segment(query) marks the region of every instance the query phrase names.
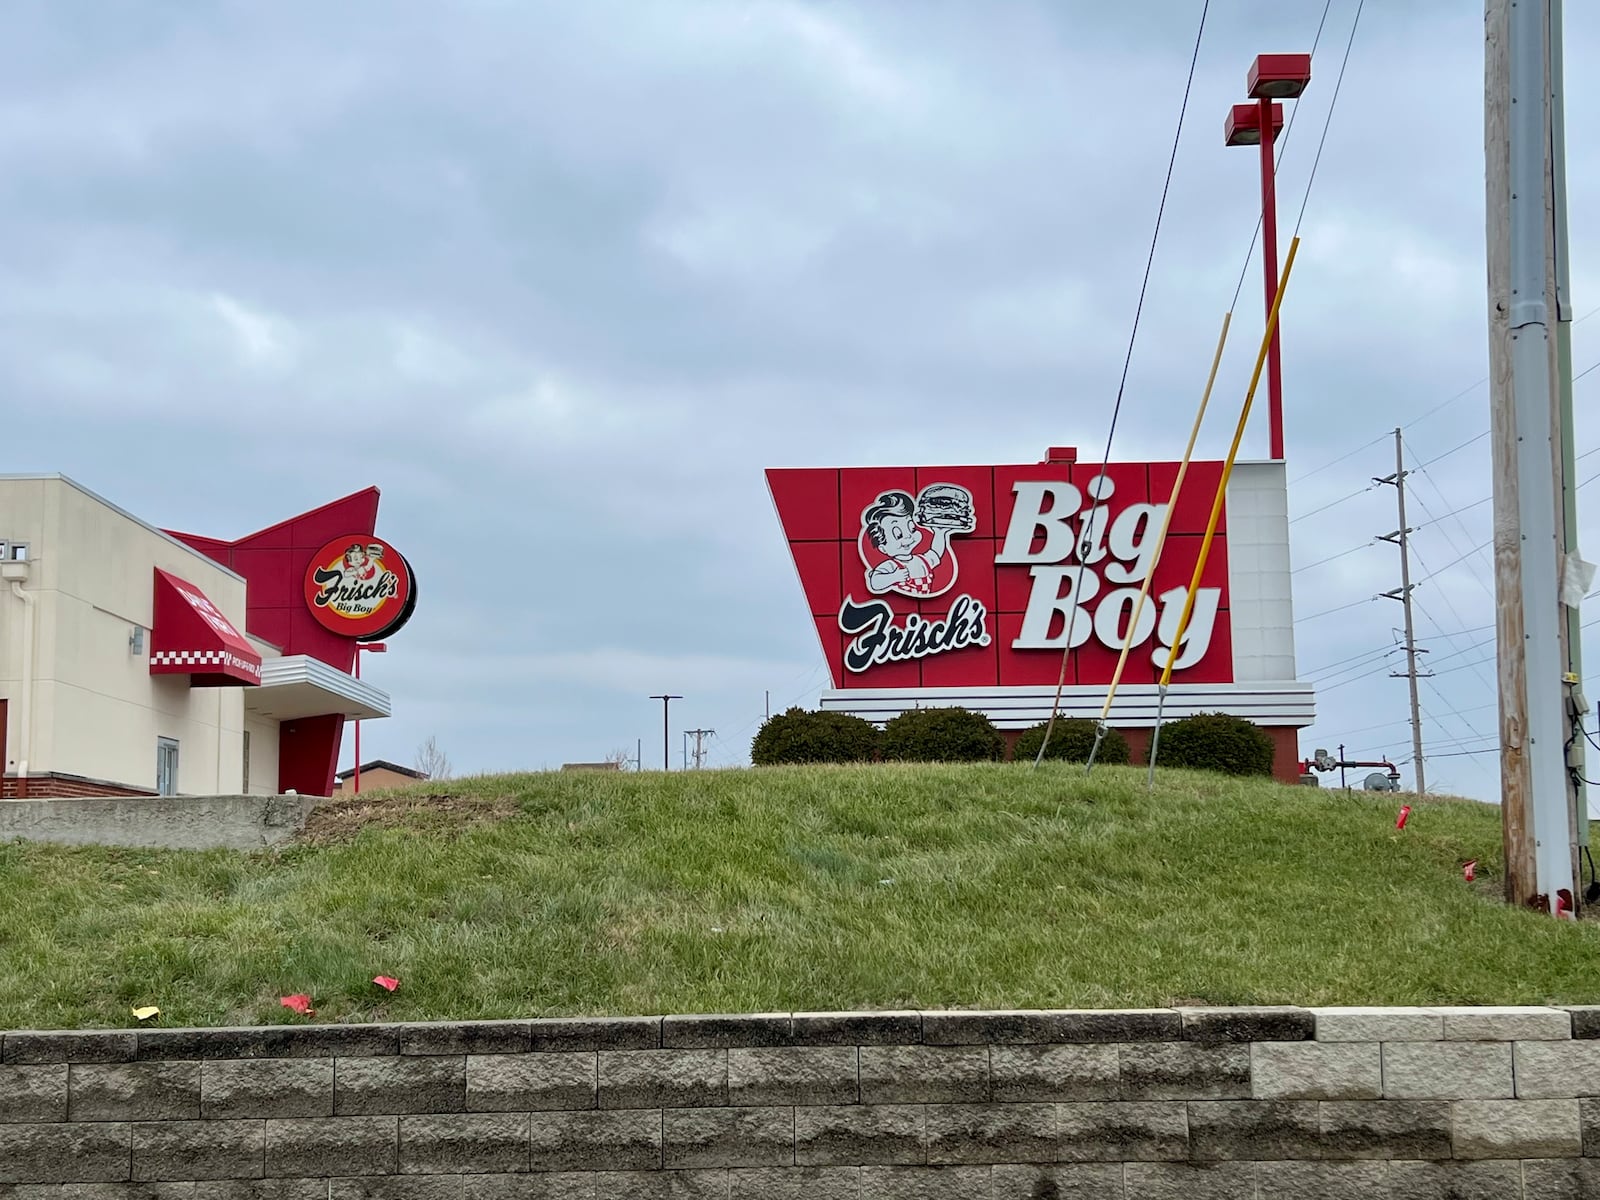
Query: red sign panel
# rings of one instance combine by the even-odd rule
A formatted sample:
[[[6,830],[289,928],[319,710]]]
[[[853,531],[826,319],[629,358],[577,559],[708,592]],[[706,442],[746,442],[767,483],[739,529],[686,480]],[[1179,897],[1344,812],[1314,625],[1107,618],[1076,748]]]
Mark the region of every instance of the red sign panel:
[[[350,535],[327,542],[308,565],[303,585],[306,602],[316,620],[330,631],[360,641],[377,640],[395,633],[409,619],[416,601],[413,576],[405,559],[387,541],[368,535]]]
[[[1178,463],[1044,463],[1031,465],[768,470],[768,483],[837,688],[1017,686],[1055,684],[1068,647],[1067,684],[1109,684],[1164,522]],[[1191,462],[1135,634],[1123,681],[1155,683],[1170,651],[1223,465]],[[1220,524],[1174,669],[1174,682],[1232,682],[1225,522]]]

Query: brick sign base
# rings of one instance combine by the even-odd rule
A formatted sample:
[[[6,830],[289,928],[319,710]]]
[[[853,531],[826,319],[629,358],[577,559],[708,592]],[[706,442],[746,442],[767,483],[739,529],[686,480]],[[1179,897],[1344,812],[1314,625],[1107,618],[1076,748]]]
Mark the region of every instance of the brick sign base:
[[[119,1031],[11,1032],[0,1036],[0,1200],[984,1200],[1318,1200],[1325,1197],[1569,1200],[1600,1195],[1600,1008],[1289,1008],[1007,1012],[878,1012]]]

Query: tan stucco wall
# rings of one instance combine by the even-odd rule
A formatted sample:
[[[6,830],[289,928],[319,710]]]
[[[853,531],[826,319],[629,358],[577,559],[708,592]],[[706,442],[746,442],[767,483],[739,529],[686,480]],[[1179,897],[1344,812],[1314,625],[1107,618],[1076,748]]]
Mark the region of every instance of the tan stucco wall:
[[[241,578],[64,479],[0,479],[0,538],[29,542],[31,566],[24,588],[36,597],[31,745],[20,744],[23,607],[7,585],[0,589],[0,694],[9,698],[6,772],[14,772],[25,758],[30,775],[53,771],[147,788],[155,785],[157,738],[170,737],[179,743],[179,791],[185,794],[234,793],[242,786],[244,713],[242,688],[190,688],[186,677],[149,675],[154,569],[160,567],[196,585],[241,631],[245,626],[245,583]],[[276,791],[276,731],[252,739],[251,792]],[[144,632],[139,653],[129,644],[137,629]]]

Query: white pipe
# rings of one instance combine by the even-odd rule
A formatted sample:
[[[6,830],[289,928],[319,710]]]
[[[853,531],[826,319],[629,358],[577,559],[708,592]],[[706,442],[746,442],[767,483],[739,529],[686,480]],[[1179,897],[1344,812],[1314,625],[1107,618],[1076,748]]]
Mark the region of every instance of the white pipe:
[[[13,594],[23,603],[25,610],[22,661],[21,708],[19,722],[18,793],[25,793],[29,767],[28,757],[31,746],[31,704],[33,688],[34,612],[35,598],[23,588],[20,582],[12,581],[11,588]]]

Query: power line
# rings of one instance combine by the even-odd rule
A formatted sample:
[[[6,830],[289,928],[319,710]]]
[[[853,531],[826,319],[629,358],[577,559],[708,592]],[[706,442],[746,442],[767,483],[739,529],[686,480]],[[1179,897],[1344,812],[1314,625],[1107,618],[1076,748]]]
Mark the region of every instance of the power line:
[[[1476,545],[1438,570],[1432,572],[1417,582],[1421,583],[1436,576],[1456,565],[1475,554],[1492,546],[1493,542],[1493,537]],[[1600,478],[1600,471],[1579,483],[1575,490],[1579,490]]]
[[[1455,552],[1458,548],[1452,536],[1442,528],[1438,519],[1433,517],[1432,513],[1419,495],[1414,495],[1418,505],[1429,519],[1429,523],[1446,542],[1450,550]],[[1475,580],[1492,601],[1495,597],[1492,589],[1478,576],[1474,576]],[[1463,619],[1455,610],[1447,594],[1444,602],[1451,608],[1452,614],[1459,623]],[[1466,529],[1465,525],[1458,521],[1464,533],[1470,538],[1472,533]],[[1419,552],[1417,556],[1425,571],[1428,569]]]
[[[1173,174],[1207,17],[1210,0],[1205,0],[1197,32],[1166,174],[1162,189],[1153,232],[1124,361],[1110,421],[1102,470],[1109,460],[1141,317]]]
[[[1434,664],[1449,661],[1494,645],[1496,641],[1496,636],[1492,635],[1462,648],[1453,650],[1448,653],[1439,656],[1434,660]]]
[[[1450,405],[1472,393],[1489,381],[1486,376],[1426,411],[1420,416],[1405,424],[1404,428],[1409,429],[1413,426],[1422,422]]]
[[[1368,596],[1343,605],[1321,611],[1299,619],[1300,622],[1315,620],[1321,617],[1350,609],[1362,604],[1369,603],[1374,597]]]
[[[1440,624],[1435,617],[1422,606],[1419,600],[1416,606],[1428,620],[1432,624],[1438,629]],[[1492,687],[1488,679],[1480,675],[1480,681],[1487,687]],[[1451,641],[1453,647],[1453,639],[1443,633],[1435,635]],[[1448,605],[1449,602],[1448,597],[1446,593],[1442,592],[1438,594],[1445,600]],[[1451,613],[1456,616],[1457,620],[1461,619],[1451,605]]]
[[[1335,459],[1325,462],[1321,465],[1290,480],[1290,484],[1297,483],[1320,472],[1345,461],[1387,440],[1390,435],[1383,434]]]
[[[1417,417],[1403,423],[1402,427],[1408,431],[1413,427],[1474,392],[1488,382],[1487,375],[1432,407]],[[1385,440],[1391,435],[1385,433],[1347,453],[1329,461],[1289,481],[1294,483],[1340,463]],[[1600,369],[1600,362],[1595,362],[1573,377],[1575,382]],[[1596,307],[1574,321],[1573,326],[1581,324],[1600,314],[1600,307]],[[1578,457],[1585,457],[1597,451],[1591,450]]]
[[[1373,540],[1347,549],[1305,565],[1294,569],[1290,574],[1296,574],[1340,559],[1369,548],[1376,544]]]
[[[1317,688],[1324,691],[1331,690],[1362,679],[1391,674],[1391,658],[1404,650],[1403,643],[1397,642],[1387,649],[1381,657],[1356,664],[1339,671],[1335,671],[1316,679],[1311,680]]]
[[[1419,584],[1436,577],[1492,544],[1492,538],[1473,547],[1437,570],[1431,572],[1418,580]]]
[[[1313,671],[1304,672],[1305,676],[1319,682],[1353,670],[1368,668],[1391,655],[1398,649],[1400,644],[1397,640],[1392,644],[1323,666]]]
[[[1438,698],[1439,702],[1443,704],[1448,712],[1458,720],[1468,731],[1472,737],[1481,739],[1487,736],[1478,731],[1466,717],[1454,707],[1449,698],[1430,678],[1424,680],[1428,687]]]
[[[1328,672],[1337,673],[1354,665],[1365,659],[1370,659],[1389,654],[1396,647],[1390,646],[1379,650],[1366,652],[1353,658],[1342,659],[1314,668],[1301,670],[1302,675],[1309,677]]]
[[[1468,663],[1460,664],[1441,670],[1436,670],[1434,674],[1439,675],[1457,672],[1461,670],[1472,669],[1492,663],[1496,661],[1497,654],[1491,654],[1486,657]]]
[[[1416,469],[1421,470],[1450,456],[1488,437],[1491,432],[1487,429],[1454,447],[1419,464]]]
[[[1403,646],[1397,641],[1388,646],[1324,664],[1300,672],[1319,687],[1334,686],[1383,673],[1387,668],[1387,664],[1378,660],[1386,659]],[[1460,650],[1452,651],[1433,660],[1435,664],[1475,651],[1493,643],[1494,638],[1490,637]],[[1439,633],[1440,637],[1453,638],[1494,628],[1492,624]],[[1326,682],[1336,676],[1365,667],[1370,668],[1361,674],[1331,686]],[[1593,623],[1600,623],[1598,618]]]
[[[1437,517],[1431,518],[1436,522],[1441,521],[1447,518],[1454,517],[1461,513],[1488,503],[1494,498],[1490,495],[1465,505],[1450,510]],[[1432,476],[1423,469],[1419,467],[1419,472],[1427,475],[1430,483],[1434,486],[1436,494],[1440,495],[1441,499],[1445,499],[1442,490],[1438,487],[1437,482],[1433,480]],[[1466,527],[1462,525],[1464,532]],[[1444,502],[1448,503],[1447,498]]]
[[[1289,524],[1293,524],[1344,503],[1374,489],[1375,484],[1357,490],[1300,515],[1290,519]]]
[[[1364,6],[1364,0],[1359,0],[1325,122],[1294,229],[1294,237],[1298,236],[1334,113]]]
[[[1197,30],[1174,136],[1127,347],[1109,425],[1101,469],[1102,475],[1109,463],[1143,308],[1178,152],[1211,0],[1205,0]],[[1073,643],[1073,629],[1080,607],[1075,605],[1068,616],[1056,693],[1051,712],[1035,763],[1042,761],[1059,710]],[[1078,575],[1081,583],[1082,566]]]

